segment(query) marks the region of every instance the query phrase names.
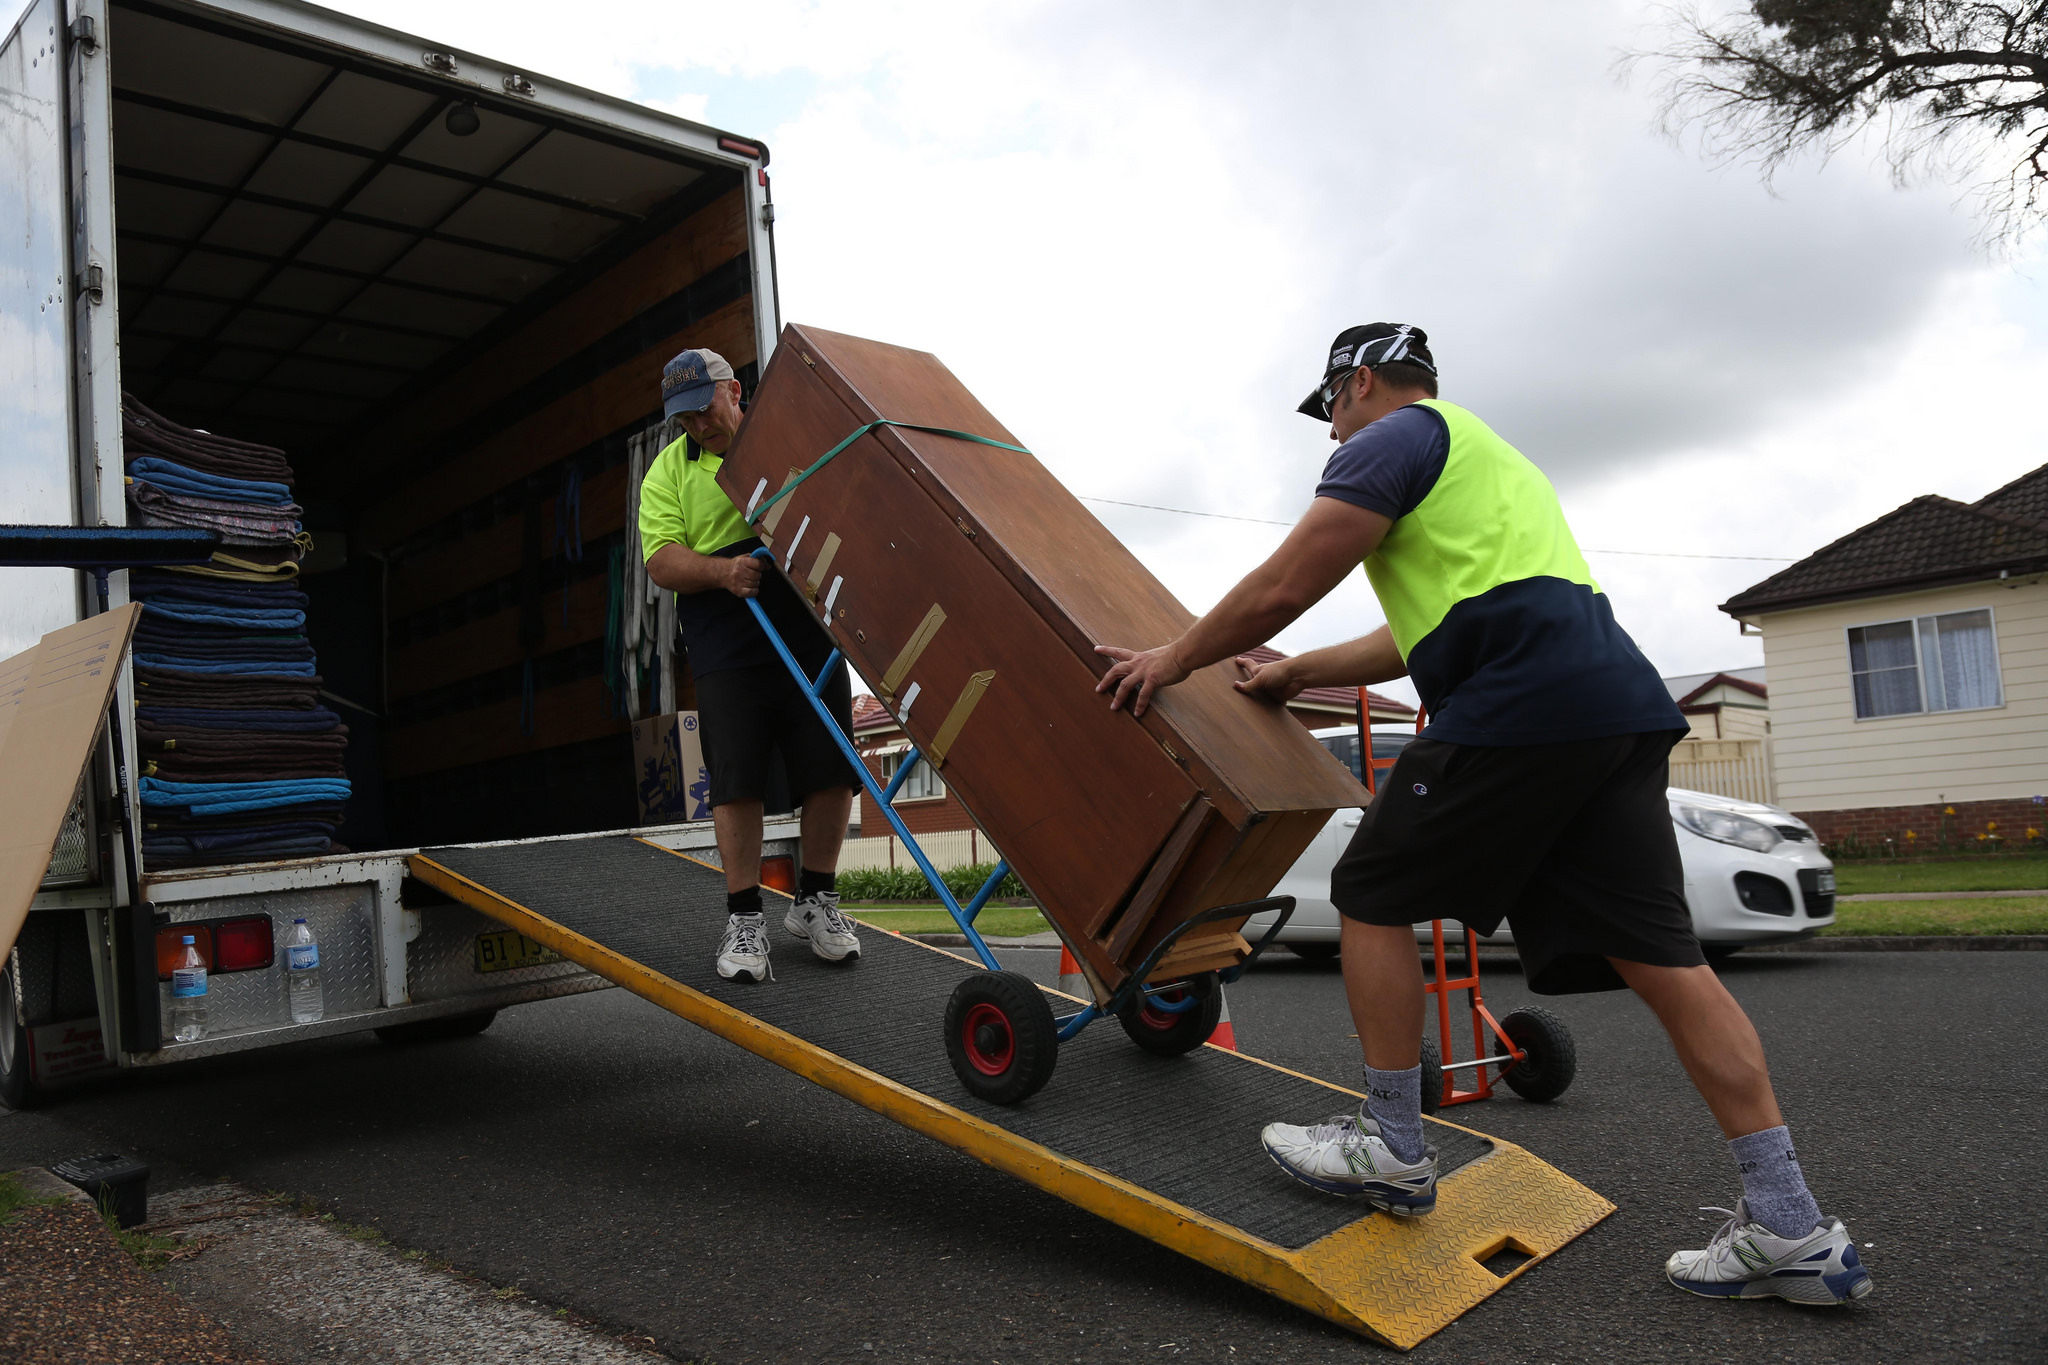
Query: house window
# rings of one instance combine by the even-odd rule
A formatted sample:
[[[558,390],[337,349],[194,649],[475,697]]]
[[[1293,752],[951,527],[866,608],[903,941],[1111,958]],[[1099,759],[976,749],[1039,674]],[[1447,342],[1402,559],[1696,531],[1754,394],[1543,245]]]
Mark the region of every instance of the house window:
[[[1992,613],[1988,610],[1976,610],[1855,627],[1847,631],[1856,717],[1860,719],[1929,712],[1992,708],[2003,704]]]
[[[895,800],[901,801],[940,798],[945,795],[945,786],[938,773],[929,762],[920,761],[899,790]],[[884,787],[892,779],[906,756],[907,749],[882,755],[881,762]]]

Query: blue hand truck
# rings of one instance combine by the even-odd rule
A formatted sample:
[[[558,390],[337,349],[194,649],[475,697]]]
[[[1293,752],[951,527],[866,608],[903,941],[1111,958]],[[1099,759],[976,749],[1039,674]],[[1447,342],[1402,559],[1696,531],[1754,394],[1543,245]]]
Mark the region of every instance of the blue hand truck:
[[[944,1039],[954,1072],[972,1095],[997,1104],[1016,1104],[1027,1098],[1051,1079],[1060,1046],[1100,1017],[1116,1017],[1134,1043],[1160,1056],[1180,1056],[1204,1044],[1220,1020],[1220,986],[1236,982],[1276,938],[1295,910],[1295,898],[1282,896],[1209,908],[1176,926],[1131,972],[1121,988],[1072,1012],[1055,1016],[1046,993],[1025,975],[1002,968],[974,922],[1011,869],[999,860],[990,876],[963,907],[892,806],[894,798],[923,756],[913,745],[885,787],[875,779],[821,698],[843,656],[836,645],[814,678],[802,667],[755,597],[745,601],[782,662],[939,899],[986,970],[968,977],[954,990],[945,1014]],[[1253,916],[1277,910],[1274,921],[1243,961],[1230,969],[1162,983],[1147,983],[1158,963],[1191,928],[1221,920]],[[751,551],[772,572],[779,572],[772,549]]]

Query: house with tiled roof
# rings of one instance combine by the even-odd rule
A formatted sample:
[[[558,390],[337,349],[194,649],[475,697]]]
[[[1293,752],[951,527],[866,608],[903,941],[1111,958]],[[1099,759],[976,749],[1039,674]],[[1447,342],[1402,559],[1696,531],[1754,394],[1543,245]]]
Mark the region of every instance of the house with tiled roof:
[[[1932,842],[2019,843],[2029,830],[2048,827],[2048,465],[1973,502],[1920,496],[1731,598],[1720,607],[1763,641],[1769,678],[1769,713],[1776,801],[1809,819],[1825,841],[1921,848]]]
[[[913,835],[975,829],[973,818],[947,788],[942,775],[921,764],[906,781],[894,804]],[[853,698],[853,733],[856,749],[879,780],[886,783],[910,746],[900,724],[875,697],[863,694]],[[1359,688],[1309,688],[1286,705],[1289,712],[1309,730],[1358,725]],[[1412,706],[1367,689],[1371,725],[1413,725],[1417,711]],[[885,819],[866,808],[870,798],[862,792],[856,819],[863,838],[889,834]],[[1248,656],[1267,663],[1287,656],[1263,646],[1248,652]]]

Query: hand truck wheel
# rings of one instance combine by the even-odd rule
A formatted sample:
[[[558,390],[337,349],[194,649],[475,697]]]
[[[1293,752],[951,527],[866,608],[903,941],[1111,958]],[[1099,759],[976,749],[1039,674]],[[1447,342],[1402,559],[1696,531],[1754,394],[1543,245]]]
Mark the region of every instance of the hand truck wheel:
[[[1149,994],[1141,994],[1117,1016],[1125,1032],[1140,1048],[1159,1056],[1181,1056],[1206,1043],[1220,1022],[1223,1000],[1217,973],[1211,972],[1152,988]],[[1158,1006],[1178,1004],[1192,998],[1190,1007],[1179,1010],[1162,1009]]]
[[[1420,1065],[1421,1113],[1433,1115],[1440,1111],[1443,1094],[1444,1074],[1441,1068],[1441,1058],[1437,1041],[1426,1033],[1421,1042]]]
[[[951,995],[945,1015],[945,1044],[953,1070],[967,1090],[978,1098],[1000,1105],[1017,1104],[1041,1088],[1051,1078],[1058,1056],[1058,1028],[1044,993],[1028,978],[1012,971],[981,972],[962,981]]]
[[[1500,1022],[1501,1029],[1525,1055],[1522,1061],[1508,1064],[1499,1078],[1525,1100],[1544,1104],[1561,1096],[1570,1086],[1576,1074],[1576,1046],[1566,1025],[1556,1016],[1540,1008],[1522,1008],[1509,1013]]]

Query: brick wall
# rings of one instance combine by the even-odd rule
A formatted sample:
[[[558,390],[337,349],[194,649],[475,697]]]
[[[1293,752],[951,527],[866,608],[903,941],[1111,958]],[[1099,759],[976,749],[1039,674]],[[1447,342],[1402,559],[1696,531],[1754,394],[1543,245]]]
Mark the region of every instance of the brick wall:
[[[2003,840],[2007,849],[2025,845],[2029,827],[2048,836],[2048,805],[2025,797],[1978,801],[1794,812],[1814,827],[1822,844],[1835,844],[1850,840],[1875,849],[1889,839],[1895,848],[1911,851],[1932,851],[1945,838],[1950,845],[1979,846],[1978,834],[1992,834]]]
[[[905,799],[897,801],[895,809],[913,835],[975,828],[975,821],[953,793],[949,784],[942,799]],[[858,795],[855,813],[862,837],[886,836],[892,833],[888,821],[876,810],[871,810],[872,799],[864,790]],[[879,784],[886,786],[879,755],[863,754],[863,762]]]

